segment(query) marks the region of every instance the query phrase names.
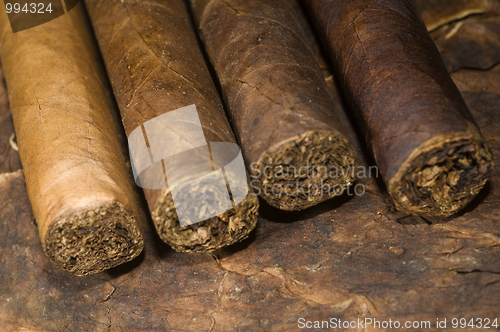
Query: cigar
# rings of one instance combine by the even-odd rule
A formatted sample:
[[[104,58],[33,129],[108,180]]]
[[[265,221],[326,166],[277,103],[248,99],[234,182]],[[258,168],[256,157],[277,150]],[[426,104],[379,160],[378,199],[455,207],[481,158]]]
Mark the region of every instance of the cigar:
[[[304,0],[328,50],[342,89],[365,135],[368,146],[372,151],[391,196],[397,208],[410,213],[442,217],[452,215],[467,205],[486,183],[492,168],[492,155],[461,95],[448,73],[440,55],[414,5],[411,0],[334,0]]]
[[[148,2],[90,0],[86,3],[118,104],[129,143],[136,181],[143,188],[155,227],[161,239],[178,251],[208,251],[232,244],[246,238],[256,225],[258,205],[258,199],[249,189],[247,176],[236,140],[224,112],[218,93],[208,70],[191,23],[187,7],[182,0],[159,1],[153,0]]]
[[[247,167],[250,171],[253,185],[257,191],[270,205],[285,210],[302,210],[340,194],[355,180],[356,153],[347,137],[348,124],[336,101],[332,97],[312,52],[308,46],[309,42],[301,27],[293,1],[283,0],[227,1],[211,1],[190,0],[196,22],[209,57],[218,75],[231,120],[244,154]]]
[[[13,33],[5,10],[0,13],[0,53],[7,86],[19,152],[25,175],[27,190],[36,220],[43,248],[48,257],[57,267],[76,275],[96,273],[131,260],[143,250],[143,236],[139,221],[139,210],[124,156],[121,149],[104,85],[105,77],[100,69],[83,9],[81,4],[59,18],[24,31]]]

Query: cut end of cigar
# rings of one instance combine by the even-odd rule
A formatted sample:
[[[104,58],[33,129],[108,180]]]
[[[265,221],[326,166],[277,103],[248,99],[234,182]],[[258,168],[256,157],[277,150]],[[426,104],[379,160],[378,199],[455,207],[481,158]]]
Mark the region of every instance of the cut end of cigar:
[[[471,126],[467,132],[439,136],[430,141],[425,143],[411,155],[394,178],[389,181],[389,191],[398,209],[415,214],[442,217],[451,216],[466,206],[479,192],[487,182],[493,167],[493,158],[478,130]]]
[[[287,141],[280,144],[275,149],[267,151],[260,159],[256,168],[252,167],[252,178],[259,180],[251,182],[259,187],[261,196],[271,205],[280,209],[290,211],[296,211],[308,208],[333,197],[341,194],[355,181],[357,164],[356,152],[347,139],[342,135],[333,131],[316,130],[303,133]]]
[[[117,202],[98,206],[92,209],[79,210],[55,220],[49,228],[44,240],[44,248],[47,255],[54,264],[63,270],[79,276],[97,273],[116,266],[131,260],[140,254],[144,244],[143,237],[132,212],[126,208],[120,203]]]
[[[259,204],[257,196],[253,192],[249,191],[245,198],[237,205],[218,215],[199,222],[184,226],[180,224],[179,219],[171,192],[168,188],[162,195],[152,216],[157,232],[162,240],[178,252],[206,252],[218,249],[244,240],[256,226],[257,222]],[[227,187],[220,188],[214,186],[212,181],[201,181],[194,185],[190,185],[188,181],[184,185],[182,192],[186,199],[176,199],[177,202],[182,202],[184,211],[189,210],[191,216],[202,216],[211,210],[218,211],[225,210],[222,203],[233,196],[228,197]],[[206,204],[199,204],[207,200],[211,201]]]

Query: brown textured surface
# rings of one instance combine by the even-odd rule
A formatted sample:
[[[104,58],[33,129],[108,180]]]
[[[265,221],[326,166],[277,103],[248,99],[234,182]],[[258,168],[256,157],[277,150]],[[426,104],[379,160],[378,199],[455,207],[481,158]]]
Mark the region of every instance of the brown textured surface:
[[[255,234],[239,246],[217,252],[218,262],[208,254],[185,254],[173,252],[155,236],[151,220],[146,230],[144,254],[128,265],[96,275],[78,278],[60,272],[51,265],[41,251],[21,174],[0,175],[0,326],[2,331],[194,331],[300,331],[296,321],[301,317],[311,320],[327,320],[332,317],[348,320],[367,317],[405,321],[448,319],[448,328],[452,318],[500,318],[500,167],[495,165],[490,183],[463,213],[445,223],[431,225],[419,217],[406,216],[390,208],[388,196],[371,183],[366,187],[371,193],[364,196],[326,202],[313,209],[298,213],[279,212],[264,205]],[[491,148],[497,156],[500,152],[500,117],[498,111],[500,100],[500,65],[490,70],[460,70],[452,75]]]
[[[500,0],[491,0],[496,6],[492,8],[482,15],[475,16],[463,21],[458,21],[442,27],[433,32],[432,35],[441,54],[449,72],[454,72],[463,68],[488,70],[500,62]]]
[[[78,275],[98,272],[132,259],[138,255],[143,247],[141,231],[137,222],[138,208],[114,124],[103,83],[104,77],[94,52],[89,29],[80,5],[69,13],[43,25],[13,34],[5,12],[1,13],[1,56],[18,143],[29,195],[37,222],[43,247],[50,258],[60,268]],[[91,223],[79,216],[91,210],[104,216]],[[121,208],[119,215],[109,211],[108,207],[118,204]]]
[[[137,2],[137,1],[115,1],[87,0],[87,5],[106,66],[118,103],[124,126],[127,135],[147,121],[167,112],[195,104],[207,142],[236,142],[224,112],[217,92],[207,68],[197,42],[186,7],[182,0]],[[237,207],[221,215],[191,226],[180,226],[169,189],[163,190],[143,189],[157,230],[161,238],[175,249],[181,251],[206,251],[232,244],[246,237],[254,229],[257,219],[258,202],[256,197],[250,194]],[[178,161],[179,179],[200,172],[201,166],[193,163]],[[182,134],[189,139],[190,132]]]
[[[458,211],[468,204],[485,184],[491,171],[492,157],[463,99],[448,73],[439,53],[428,34],[425,26],[411,0],[305,0],[319,31],[325,42],[340,83],[341,88],[355,113],[368,145],[372,152],[392,198],[399,209],[428,216],[448,216]]]
[[[413,0],[419,9],[419,11],[429,31],[433,31],[441,26],[448,24],[454,21],[460,20],[471,15],[485,13],[498,0]]]
[[[209,57],[217,73],[228,108],[229,113],[257,191],[271,205],[286,210],[301,210],[315,205],[337,195],[355,180],[348,170],[349,176],[330,176],[330,170],[345,171],[356,167],[356,154],[348,138],[348,125],[336,101],[330,95],[295,11],[295,1],[281,0],[260,0],[252,1],[230,0],[191,0],[191,4],[198,27]],[[314,172],[314,176],[303,177]]]

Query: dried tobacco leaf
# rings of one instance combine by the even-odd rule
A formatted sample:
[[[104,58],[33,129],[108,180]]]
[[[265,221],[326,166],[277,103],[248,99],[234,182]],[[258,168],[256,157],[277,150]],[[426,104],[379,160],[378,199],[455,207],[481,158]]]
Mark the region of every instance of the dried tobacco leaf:
[[[483,15],[469,18],[465,20],[454,23],[440,29],[438,37],[434,39],[449,72],[454,72],[463,68],[486,70],[500,63],[500,14],[493,15]]]
[[[470,15],[477,14],[481,14],[487,12],[488,10],[496,0],[413,0],[417,7],[429,31],[433,31],[441,26],[448,24],[454,21],[460,20]]]

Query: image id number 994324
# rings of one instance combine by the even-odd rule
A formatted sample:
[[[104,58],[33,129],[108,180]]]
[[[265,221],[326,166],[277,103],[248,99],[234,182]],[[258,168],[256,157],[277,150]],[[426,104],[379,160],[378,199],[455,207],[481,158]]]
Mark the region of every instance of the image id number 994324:
[[[11,3],[7,2],[5,5],[6,11],[8,14],[13,12],[16,13],[24,12],[25,13],[29,13],[27,12],[34,14],[34,13],[43,14],[47,12],[48,13],[53,13],[52,4],[48,2],[47,6],[43,3],[23,3],[25,4],[17,3]]]

